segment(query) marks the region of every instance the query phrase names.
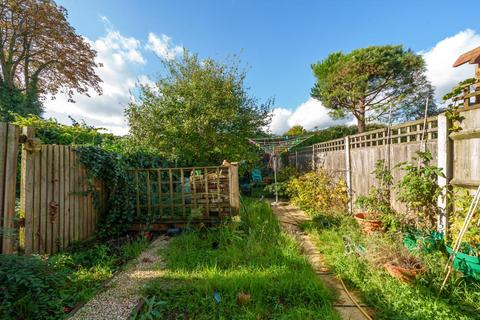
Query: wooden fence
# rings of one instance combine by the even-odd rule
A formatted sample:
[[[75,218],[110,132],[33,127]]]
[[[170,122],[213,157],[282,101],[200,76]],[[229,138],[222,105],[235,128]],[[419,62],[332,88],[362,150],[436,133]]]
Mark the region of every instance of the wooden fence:
[[[465,119],[461,122],[462,131],[450,134],[451,123],[444,114],[428,118],[424,131],[424,120],[409,122],[393,126],[389,135],[386,128],[316,144],[288,154],[286,162],[302,171],[314,170],[321,167],[342,174],[349,188],[349,204],[351,211],[356,197],[367,194],[372,187],[376,185],[375,177],[371,174],[378,159],[384,159],[392,169],[399,163],[411,161],[421,146],[420,142],[424,137],[426,141],[425,147],[431,151],[433,157],[432,162],[442,169],[446,177],[438,179],[441,186],[457,186],[464,187],[472,191],[480,185],[480,91],[474,86],[470,86],[464,91],[464,95],[455,100],[462,102],[460,113]],[[438,229],[443,232],[447,226],[448,209],[452,207],[448,204],[448,197],[439,197],[439,204],[440,212]],[[392,206],[399,211],[405,210],[405,206],[397,200],[397,192],[393,191],[392,196]],[[404,176],[402,170],[395,168],[392,172],[395,184]]]
[[[32,253],[50,254],[65,248],[72,242],[86,239],[93,236],[98,218],[98,211],[94,205],[93,198],[86,170],[78,161],[73,147],[58,145],[35,145],[32,132],[29,128],[24,131],[30,142],[24,143],[22,153],[21,190],[21,211],[25,218],[24,239],[24,249],[27,254]],[[97,182],[94,187],[100,188]]]
[[[0,122],[0,253],[12,253],[14,249],[14,244],[17,234],[14,226],[15,220],[16,192],[16,179],[18,155],[19,133],[20,131],[18,127],[14,125]]]
[[[209,167],[170,168],[136,169],[131,170],[132,178],[135,183],[136,201],[136,229],[143,229],[148,223],[157,228],[164,227],[168,224],[191,222],[214,222],[225,216],[229,216],[237,213],[239,209],[238,167],[235,163],[227,166]]]
[[[353,204],[359,195],[366,195],[372,187],[376,186],[377,182],[372,172],[378,160],[384,159],[389,167],[393,168],[399,163],[411,161],[421,147],[421,142],[423,135],[426,141],[425,147],[432,152],[433,159],[432,163],[437,163],[437,147],[438,125],[437,117],[429,117],[424,131],[424,119],[392,126],[389,133],[387,128],[380,129],[316,144],[302,151],[302,158],[298,157],[298,153],[290,153],[288,162],[302,171],[314,170],[320,167],[342,175],[349,188],[349,207],[353,211]],[[405,206],[397,200],[397,192],[392,192],[392,205],[397,211],[405,210]],[[394,179],[394,183],[399,182],[404,172],[395,168],[392,172]]]

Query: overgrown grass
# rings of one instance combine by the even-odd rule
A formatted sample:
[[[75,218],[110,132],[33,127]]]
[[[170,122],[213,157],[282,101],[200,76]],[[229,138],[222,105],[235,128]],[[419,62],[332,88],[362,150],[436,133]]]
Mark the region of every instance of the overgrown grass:
[[[159,253],[166,258],[166,275],[150,284],[145,288],[146,306],[138,319],[338,319],[337,314],[332,310],[331,295],[317,277],[293,240],[281,231],[277,220],[267,203],[258,201],[244,200],[239,220],[231,221],[214,230],[200,230],[184,234],[174,239],[164,251]]]
[[[379,243],[389,250],[400,250],[401,240],[398,235],[386,234],[367,237],[360,232],[354,220],[350,217],[338,218],[331,224],[324,222],[332,219],[320,215],[315,217],[314,222],[304,226],[305,230],[314,237],[327,262],[333,269],[340,276],[353,287],[360,289],[366,303],[376,308],[376,316],[380,319],[479,319],[480,307],[480,285],[463,277],[460,273],[455,272],[447,287],[440,297],[438,293],[444,275],[443,270],[447,258],[442,252],[438,251],[431,253],[421,253],[418,257],[427,268],[427,271],[410,284],[404,283],[388,275],[381,266],[374,266],[362,256],[369,253],[364,251],[372,241]],[[353,241],[355,250],[346,250],[345,243],[346,236]]]
[[[104,281],[112,277],[113,273],[123,266],[127,261],[136,257],[148,246],[148,241],[143,238],[132,239],[112,240],[102,243],[77,243],[64,252],[47,257],[37,256],[28,256],[0,255],[0,319],[61,319],[66,317],[68,312],[78,303],[88,301],[98,290]]]

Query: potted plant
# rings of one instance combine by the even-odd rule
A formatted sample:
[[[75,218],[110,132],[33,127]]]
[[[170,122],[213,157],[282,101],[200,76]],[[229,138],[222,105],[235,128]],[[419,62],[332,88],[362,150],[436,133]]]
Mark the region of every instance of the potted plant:
[[[390,204],[390,188],[393,182],[393,177],[390,171],[385,167],[385,161],[383,159],[376,161],[375,170],[371,173],[374,174],[378,184],[378,186],[370,189],[368,195],[359,196],[356,200],[356,205],[363,211],[353,215],[364,232],[368,234],[383,228],[394,228],[396,225],[396,221],[393,210]]]
[[[425,270],[422,266],[419,260],[415,257],[411,255],[405,254],[400,254],[397,258],[384,264],[385,270],[392,276],[404,282],[409,282],[416,278],[416,276],[424,272]]]
[[[462,244],[454,260],[454,267],[468,277],[476,278],[480,280],[480,228],[478,227],[480,220],[480,207],[474,214],[471,223],[464,236]],[[468,211],[473,197],[470,194],[467,189],[461,188],[456,188],[452,193],[454,200],[454,209],[449,221],[450,229],[449,236],[445,245],[448,253],[451,254],[453,250],[450,244],[454,242],[455,238],[459,233]]]

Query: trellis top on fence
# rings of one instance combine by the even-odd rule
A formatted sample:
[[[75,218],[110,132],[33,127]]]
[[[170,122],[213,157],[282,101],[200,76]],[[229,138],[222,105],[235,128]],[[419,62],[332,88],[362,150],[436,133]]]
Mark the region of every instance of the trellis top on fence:
[[[427,118],[425,131],[423,130],[424,124],[424,120],[419,120],[392,126],[390,130],[390,137],[388,135],[388,128],[384,128],[348,136],[351,149],[366,147],[385,145],[390,138],[390,145],[391,144],[407,143],[411,142],[420,141],[424,132],[425,132],[425,139],[430,140],[436,140],[438,129],[437,116]],[[311,147],[315,153],[345,150],[346,137],[332,140],[315,144]]]

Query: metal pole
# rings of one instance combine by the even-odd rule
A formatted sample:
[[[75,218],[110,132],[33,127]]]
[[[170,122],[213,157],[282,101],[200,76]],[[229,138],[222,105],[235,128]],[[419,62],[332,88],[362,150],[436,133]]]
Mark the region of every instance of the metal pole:
[[[277,157],[274,153],[273,157],[273,161],[274,161],[273,165],[274,169],[275,193],[275,204],[278,204],[278,194],[277,177]]]

